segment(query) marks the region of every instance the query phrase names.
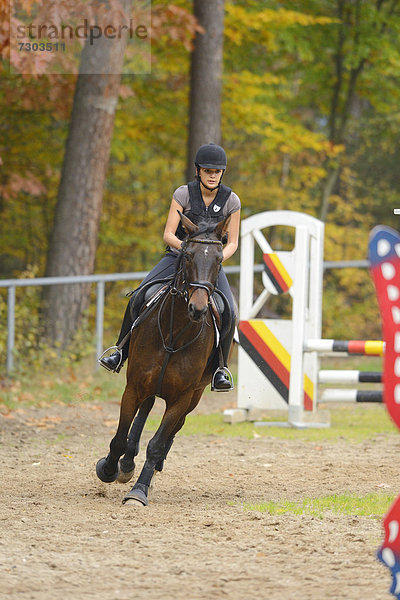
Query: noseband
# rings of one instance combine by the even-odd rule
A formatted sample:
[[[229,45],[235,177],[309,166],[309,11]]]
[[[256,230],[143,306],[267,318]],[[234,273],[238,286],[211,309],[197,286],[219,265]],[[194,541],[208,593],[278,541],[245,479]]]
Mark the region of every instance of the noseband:
[[[188,292],[188,288],[196,288],[203,289],[207,292],[208,300],[215,290],[215,285],[208,281],[201,280],[188,283],[187,280],[185,264],[185,260],[187,256],[186,247],[189,240],[191,243],[210,244],[215,244],[223,246],[222,242],[218,240],[211,240],[199,238],[200,239],[189,239],[184,242],[182,249],[181,259],[183,262],[182,273],[183,271],[184,291],[184,295],[188,302],[190,299]]]

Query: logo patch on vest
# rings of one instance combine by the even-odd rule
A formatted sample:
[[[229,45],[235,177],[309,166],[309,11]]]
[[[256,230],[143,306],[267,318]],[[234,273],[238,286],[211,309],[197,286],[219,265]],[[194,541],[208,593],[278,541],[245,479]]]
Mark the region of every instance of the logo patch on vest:
[[[216,205],[215,204],[213,208],[214,212],[218,212],[221,208],[220,206]]]

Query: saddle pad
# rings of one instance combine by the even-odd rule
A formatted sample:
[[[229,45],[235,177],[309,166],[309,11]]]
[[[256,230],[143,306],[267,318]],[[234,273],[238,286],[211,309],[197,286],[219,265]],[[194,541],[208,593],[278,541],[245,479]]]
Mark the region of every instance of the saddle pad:
[[[165,283],[155,283],[155,284],[148,287],[145,292],[144,297],[144,303],[147,303],[152,297],[154,295],[162,288],[165,286]]]

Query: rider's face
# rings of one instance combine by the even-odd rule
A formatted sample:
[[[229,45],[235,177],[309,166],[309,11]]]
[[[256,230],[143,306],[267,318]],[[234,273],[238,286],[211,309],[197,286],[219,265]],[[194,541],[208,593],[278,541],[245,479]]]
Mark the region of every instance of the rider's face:
[[[217,187],[222,176],[222,169],[200,168],[199,173],[201,181],[205,186],[209,188],[213,188]]]

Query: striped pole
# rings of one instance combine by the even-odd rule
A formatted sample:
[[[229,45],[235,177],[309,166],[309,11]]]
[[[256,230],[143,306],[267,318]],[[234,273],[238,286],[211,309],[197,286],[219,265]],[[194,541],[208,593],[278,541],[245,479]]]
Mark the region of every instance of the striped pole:
[[[382,383],[382,372],[372,372],[352,370],[320,370],[318,374],[318,382],[324,384],[335,384],[374,383]]]
[[[340,352],[350,354],[376,356],[383,356],[385,349],[385,343],[382,341],[371,340],[367,341],[354,340],[344,341],[329,339],[307,339],[304,345],[304,351],[321,353],[326,352]]]
[[[382,391],[365,390],[327,389],[322,392],[320,400],[322,402],[340,402],[379,403],[383,403],[383,395]]]

